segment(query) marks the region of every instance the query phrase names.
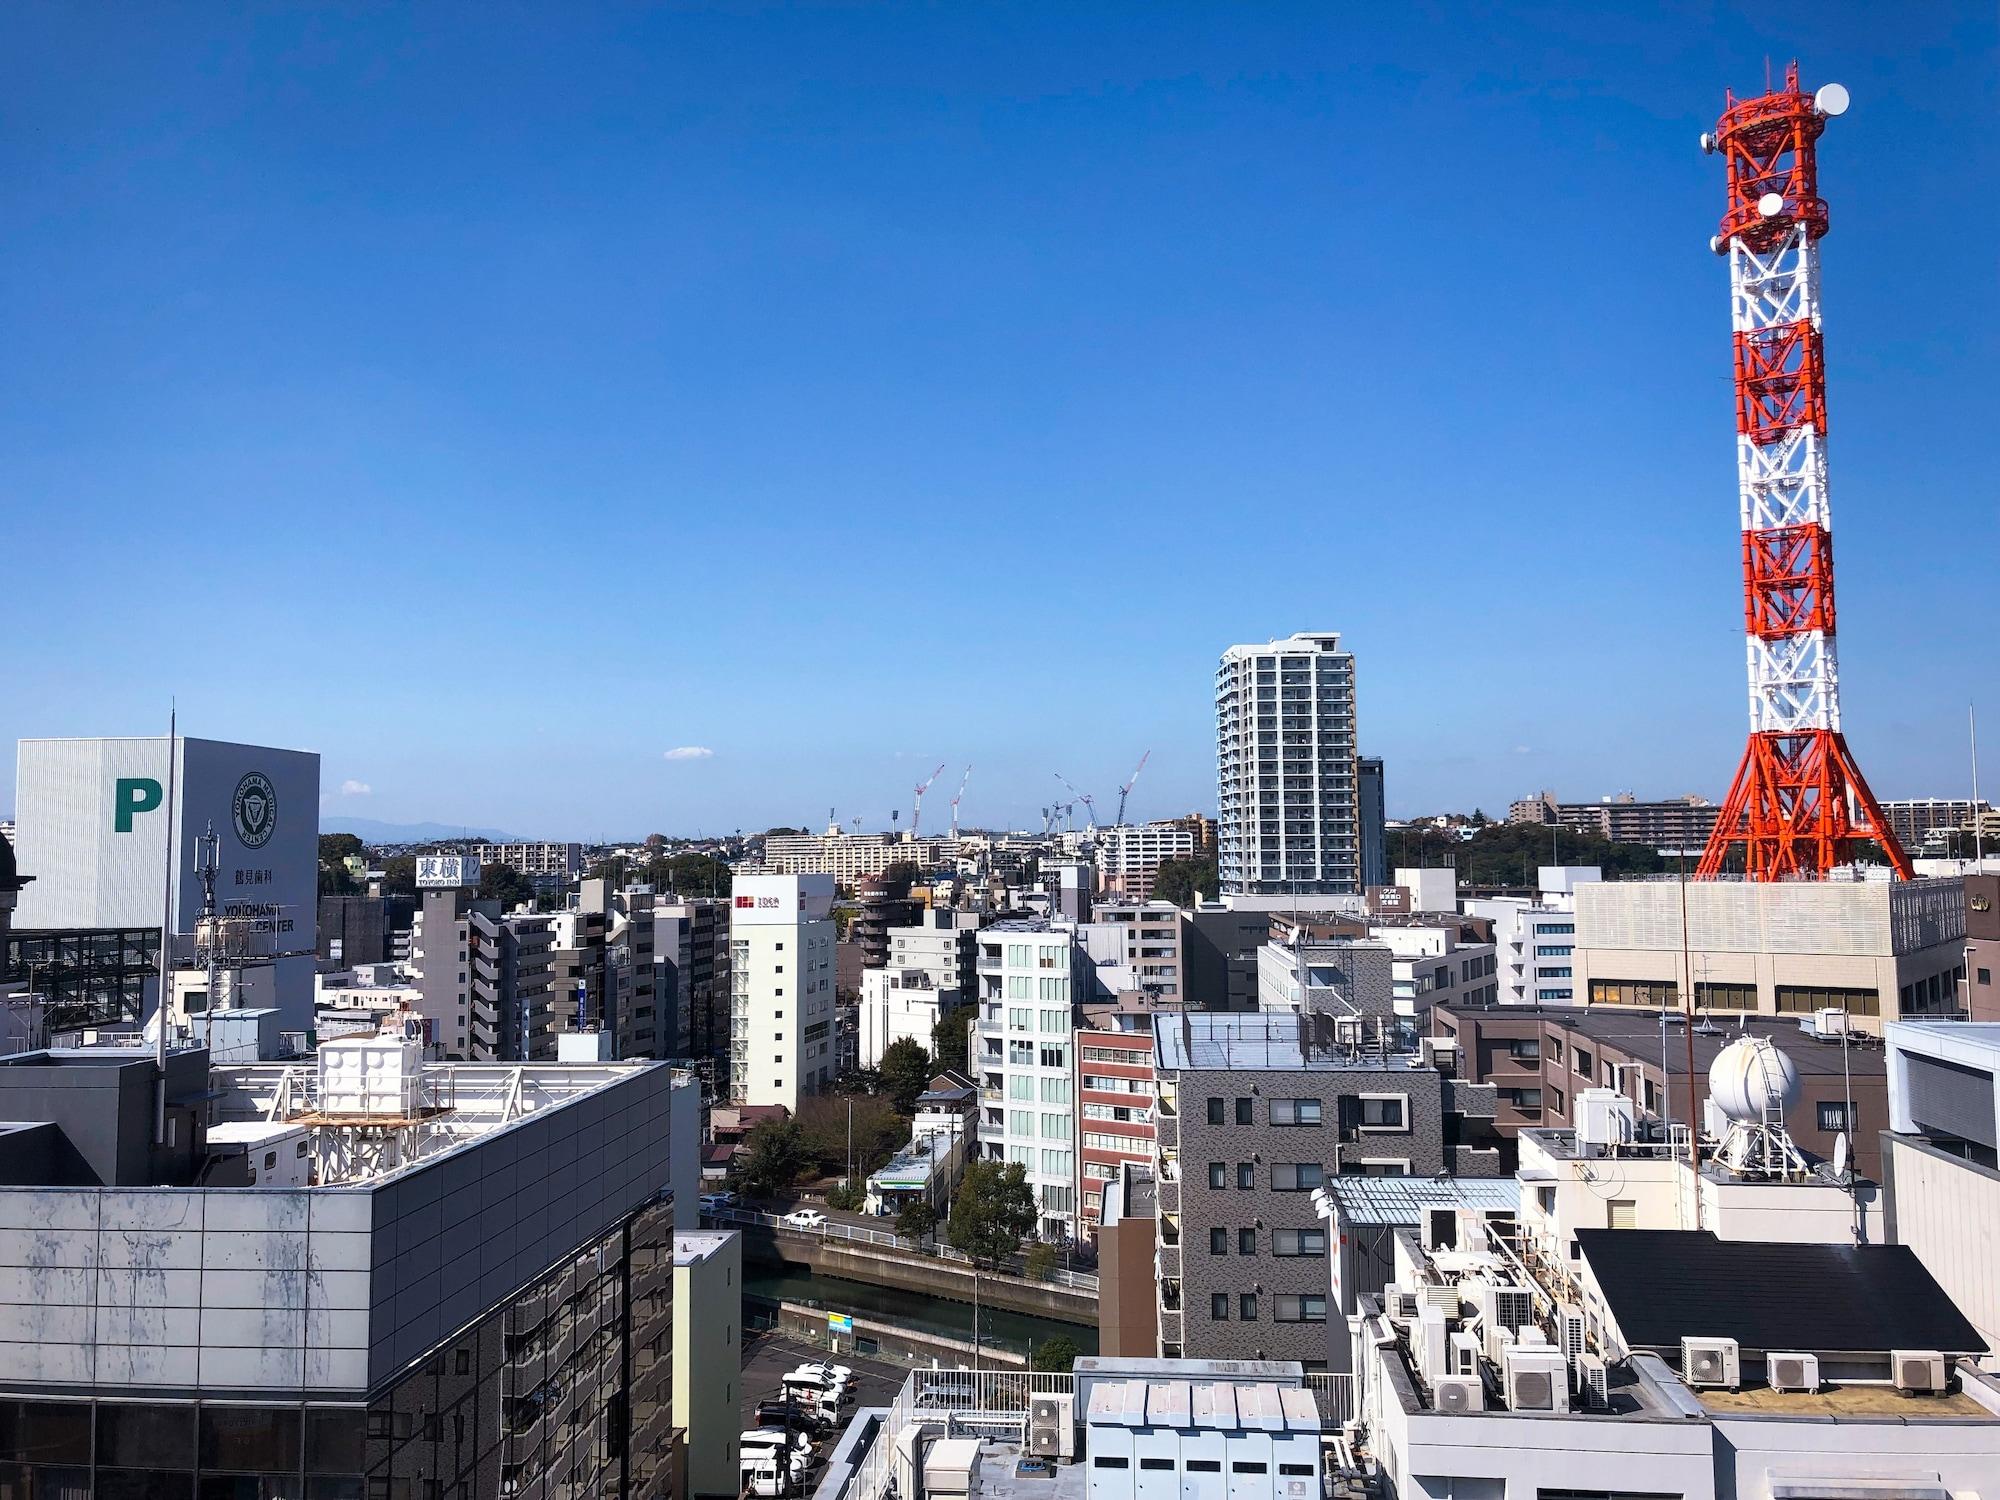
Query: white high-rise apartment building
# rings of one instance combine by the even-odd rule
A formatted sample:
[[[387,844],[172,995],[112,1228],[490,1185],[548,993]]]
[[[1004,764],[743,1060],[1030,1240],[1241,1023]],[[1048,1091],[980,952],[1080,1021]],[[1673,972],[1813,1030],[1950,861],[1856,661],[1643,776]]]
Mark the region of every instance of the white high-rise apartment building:
[[[1161,863],[1168,860],[1192,860],[1199,854],[1198,837],[1191,823],[1180,819],[1101,830],[1096,854],[1101,886],[1106,894],[1143,902],[1151,897],[1156,872]]]
[[[829,1085],[837,1072],[835,1040],[833,876],[818,875],[737,875],[732,882],[730,941],[731,1029],[730,1095],[735,1104],[780,1105],[796,1114],[800,1099]]]
[[[1013,919],[980,930],[977,966],[981,1008],[972,1061],[981,1086],[980,1149],[988,1160],[1021,1164],[1040,1213],[1039,1236],[1047,1241],[1074,1236],[1076,1231],[1074,1007],[1090,988],[1090,963],[1069,927],[1041,919]]]
[[[1361,889],[1361,824],[1358,785],[1354,659],[1335,632],[1307,632],[1262,645],[1234,645],[1222,654],[1216,679],[1220,885],[1226,895],[1319,895],[1355,893]]]

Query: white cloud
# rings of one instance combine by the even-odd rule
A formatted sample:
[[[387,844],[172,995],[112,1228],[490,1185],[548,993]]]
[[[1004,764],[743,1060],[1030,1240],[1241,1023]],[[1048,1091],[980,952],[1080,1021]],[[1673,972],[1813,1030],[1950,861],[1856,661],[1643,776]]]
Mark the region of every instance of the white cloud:
[[[685,761],[711,758],[714,753],[710,747],[695,745],[684,745],[665,750],[663,758],[669,761]]]
[[[363,796],[371,794],[373,788],[368,784],[358,780],[351,779],[341,782],[340,793],[344,796]]]
[[[1512,753],[1517,756],[1528,755],[1534,753],[1532,747],[1525,745],[1517,745],[1512,748]]]

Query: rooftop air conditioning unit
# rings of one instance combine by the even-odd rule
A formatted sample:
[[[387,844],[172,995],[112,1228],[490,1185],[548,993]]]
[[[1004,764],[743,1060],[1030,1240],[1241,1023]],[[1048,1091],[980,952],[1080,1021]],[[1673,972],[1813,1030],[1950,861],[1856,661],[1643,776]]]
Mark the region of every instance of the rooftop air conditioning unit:
[[[1434,1384],[1434,1407],[1438,1412],[1456,1414],[1481,1412],[1485,1410],[1485,1392],[1482,1380],[1476,1375],[1455,1375],[1440,1377]]]
[[[1786,1353],[1772,1352],[1767,1357],[1767,1382],[1772,1390],[1782,1392],[1817,1392],[1821,1385],[1818,1357],[1809,1353]]]
[[[1507,1352],[1515,1345],[1515,1331],[1498,1324],[1488,1324],[1485,1329],[1486,1355],[1495,1365],[1503,1365]]]
[[[1740,1356],[1738,1342],[1732,1338],[1684,1338],[1681,1343],[1682,1357],[1682,1378],[1690,1387],[1703,1388],[1725,1387],[1733,1389],[1740,1386]]]
[[[1564,1303],[1559,1305],[1555,1315],[1555,1343],[1573,1366],[1585,1351],[1585,1322],[1582,1308],[1575,1303]]]
[[[1075,1456],[1076,1433],[1075,1400],[1073,1393],[1033,1395],[1030,1405],[1029,1445],[1032,1456],[1071,1459]]]
[[[1947,1379],[1946,1363],[1942,1353],[1935,1351],[1898,1350],[1890,1352],[1894,1383],[1898,1389],[1907,1392],[1941,1392],[1946,1389]]]
[[[1481,1284],[1478,1293],[1478,1307],[1482,1319],[1489,1327],[1496,1326],[1517,1330],[1531,1323],[1533,1319],[1532,1295],[1526,1288]]]
[[[1405,1321],[1416,1318],[1419,1308],[1419,1300],[1415,1292],[1401,1288],[1392,1283],[1385,1288],[1383,1305],[1386,1314],[1392,1319]]]
[[[1606,1410],[1609,1405],[1608,1371],[1603,1357],[1585,1352],[1576,1361],[1577,1388],[1586,1407],[1592,1410]]]
[[[1462,1329],[1451,1332],[1448,1353],[1448,1374],[1456,1376],[1477,1376],[1479,1357],[1483,1351],[1480,1339],[1475,1335]]]
[[[1422,1287],[1420,1295],[1423,1306],[1435,1308],[1450,1318],[1459,1317],[1461,1309],[1461,1295],[1456,1284],[1437,1285],[1427,1284]]]
[[[1589,1088],[1579,1092],[1575,1099],[1576,1136],[1579,1144],[1602,1148],[1628,1144],[1634,1139],[1636,1114],[1632,1100],[1621,1091],[1608,1088]]]
[[[1836,1039],[1846,1035],[1849,1030],[1849,1019],[1847,1011],[1839,1006],[1817,1009],[1812,1016],[1812,1031],[1815,1036],[1824,1039]]]
[[[1512,1411],[1563,1414],[1569,1411],[1568,1366],[1558,1351],[1551,1349],[1524,1349],[1517,1346],[1508,1353],[1504,1366],[1507,1404]]]

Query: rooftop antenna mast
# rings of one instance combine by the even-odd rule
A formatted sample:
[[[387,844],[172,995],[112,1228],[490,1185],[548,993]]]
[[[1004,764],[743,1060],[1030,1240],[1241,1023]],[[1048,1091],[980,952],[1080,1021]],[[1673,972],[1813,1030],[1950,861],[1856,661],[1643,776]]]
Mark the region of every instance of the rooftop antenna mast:
[[[1694,877],[1714,880],[1739,844],[1749,880],[1822,879],[1854,859],[1858,844],[1874,841],[1899,879],[1911,879],[1911,867],[1843,736],[1838,695],[1834,583],[1826,461],[1827,422],[1818,249],[1830,219],[1817,185],[1816,148],[1828,120],[1845,113],[1850,95],[1839,83],[1804,94],[1794,62],[1780,87],[1741,101],[1730,93],[1714,134],[1701,137],[1702,150],[1725,157],[1728,196],[1719,232],[1709,243],[1730,267],[1750,738]]]
[[[177,701],[170,704],[169,758],[167,781],[165,861],[163,888],[163,917],[158,946],[158,996],[156,1008],[156,1144],[163,1147],[167,1144],[166,1097],[167,1032],[171,990],[171,943],[174,921],[174,884],[177,844],[174,832],[176,780],[175,771],[178,742],[177,727]]]

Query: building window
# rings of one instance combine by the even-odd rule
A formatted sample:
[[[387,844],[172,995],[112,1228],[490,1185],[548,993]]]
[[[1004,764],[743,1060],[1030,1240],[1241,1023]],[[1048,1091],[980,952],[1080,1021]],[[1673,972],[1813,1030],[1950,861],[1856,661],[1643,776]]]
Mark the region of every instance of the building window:
[[[1552,1038],[1546,1042],[1549,1060],[1552,1064],[1560,1066],[1564,1060],[1564,1049],[1563,1044],[1560,1040]]]
[[[1852,1125],[1845,1101],[1820,1101],[1817,1105],[1818,1128],[1823,1132],[1838,1132],[1852,1129]]]
[[[1573,956],[1573,945],[1563,944],[1538,944],[1535,950],[1536,958],[1561,958]]]
[[[1323,1230],[1287,1230],[1279,1229],[1272,1232],[1272,1252],[1274,1256],[1290,1258],[1323,1257],[1327,1249],[1327,1233]]]
[[[1656,1009],[1679,1007],[1680,999],[1677,984],[1671,981],[1606,980],[1591,980],[1589,1002],[1595,1004],[1642,1006]]]
[[[1255,1256],[1257,1252],[1257,1231],[1253,1228],[1239,1228],[1238,1233],[1238,1254],[1244,1256]]]
[[[1508,1053],[1515,1062],[1531,1063],[1540,1063],[1541,1050],[1539,1040],[1535,1038],[1515,1038],[1508,1041]]]
[[[1212,1227],[1209,1234],[1209,1254],[1217,1256],[1226,1255],[1228,1250],[1228,1233],[1226,1228],[1218,1227]]]
[[[1561,1089],[1549,1089],[1548,1094],[1550,1106],[1555,1113],[1562,1114],[1565,1108],[1565,1097]],[[1648,1096],[1647,1109],[1655,1109],[1650,1097],[1652,1086],[1649,1080],[1647,1084]]]
[[[1325,1168],[1319,1163],[1279,1163],[1272,1166],[1272,1187],[1274,1191],[1285,1192],[1310,1191],[1323,1185]]]
[[[1758,1008],[1756,985],[1749,983],[1727,983],[1696,981],[1695,990],[1697,1007],[1703,1009],[1756,1012]]]
[[[1880,1014],[1879,992],[1874,989],[1815,986],[1777,985],[1775,993],[1776,1007],[1779,1012],[1809,1014],[1824,1008],[1843,1009],[1849,1014],[1872,1016]]]
[[[1211,1189],[1226,1189],[1228,1184],[1227,1173],[1227,1164],[1220,1162],[1210,1162],[1208,1166],[1208,1182]]]
[[[1219,1097],[1212,1097],[1206,1100],[1207,1114],[1207,1124],[1215,1126],[1226,1124],[1225,1107],[1225,1100]]]
[[[1589,1079],[1593,1076],[1594,1060],[1590,1052],[1579,1047],[1574,1050],[1573,1057],[1573,1071],[1584,1078]]]
[[[1270,1122],[1273,1126],[1293,1127],[1316,1126],[1322,1124],[1322,1101],[1318,1099],[1274,1099],[1269,1104]]]
[[[1258,1300],[1256,1294],[1244,1293],[1239,1295],[1238,1302],[1238,1315],[1240,1321],[1258,1321]]]
[[[1291,1295],[1279,1294],[1274,1299],[1274,1321],[1281,1323],[1324,1323],[1326,1319],[1326,1297],[1318,1295]]]
[[[1538,1115],[1543,1107],[1542,1090],[1538,1088],[1516,1088],[1499,1090],[1499,1098],[1518,1112]]]
[[[1218,1292],[1211,1294],[1211,1320],[1216,1321],[1227,1321],[1229,1317],[1229,1297],[1227,1293]]]
[[[1239,1126],[1248,1126],[1254,1124],[1253,1107],[1253,1102],[1251,1098],[1238,1096],[1234,1102],[1235,1123]]]
[[[1360,1129],[1369,1130],[1386,1130],[1401,1131],[1407,1129],[1407,1095],[1361,1095],[1357,1099]]]
[[[1255,1185],[1254,1164],[1247,1162],[1239,1162],[1237,1166],[1237,1186],[1239,1190],[1252,1190]]]

